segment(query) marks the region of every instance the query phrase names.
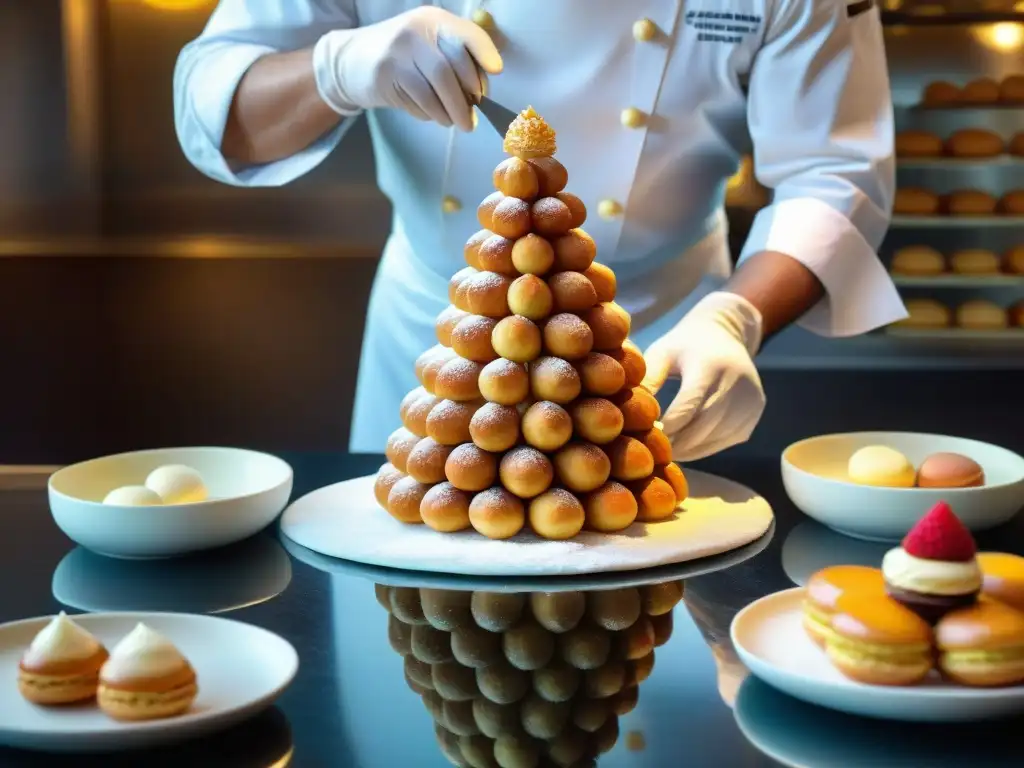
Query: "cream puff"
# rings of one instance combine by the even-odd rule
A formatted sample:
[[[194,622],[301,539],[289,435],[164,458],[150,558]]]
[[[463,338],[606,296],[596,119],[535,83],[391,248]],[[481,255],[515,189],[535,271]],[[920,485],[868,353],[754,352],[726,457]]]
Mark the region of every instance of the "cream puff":
[[[108,658],[108,652],[93,635],[61,612],[35,636],[19,663],[18,688],[23,697],[34,703],[46,705],[67,704],[91,699],[96,695],[100,669]]]
[[[169,640],[145,624],[139,623],[113,650],[100,670],[97,697],[100,708],[114,719],[126,721],[150,720],[175,716],[187,712],[198,692],[196,675],[190,663]]]

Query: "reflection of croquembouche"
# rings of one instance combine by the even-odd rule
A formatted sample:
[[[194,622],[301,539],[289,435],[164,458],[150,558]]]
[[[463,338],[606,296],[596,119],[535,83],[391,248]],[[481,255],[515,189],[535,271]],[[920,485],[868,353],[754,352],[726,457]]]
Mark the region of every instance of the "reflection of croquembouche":
[[[387,463],[379,470],[375,486],[377,502],[400,522],[424,524],[443,533],[471,528],[492,539],[510,538],[528,524],[535,534],[550,539],[569,539],[584,528],[605,533],[622,530],[637,520],[649,523],[669,518],[687,494],[686,477],[672,461],[670,443],[656,422],[661,413],[656,399],[640,385],[646,372],[642,354],[628,339],[630,316],[614,302],[617,281],[611,269],[595,262],[596,243],[581,227],[587,215],[581,199],[564,191],[568,172],[555,158],[555,132],[530,108],[513,121],[504,140],[508,157],[492,173],[496,191],[479,204],[478,219],[484,228],[468,239],[464,252],[468,266],[456,273],[448,286],[451,305],[436,319],[438,344],[422,354],[414,366],[421,385],[406,396],[400,409],[403,426],[391,435],[386,446]]]
[[[376,586],[377,599],[389,614],[388,636],[392,648],[403,657],[407,684],[420,696],[435,722],[435,730],[442,752],[455,765],[512,767],[545,765],[581,766],[614,747],[619,735],[618,718],[637,706],[639,684],[652,673],[655,647],[666,643],[672,632],[672,610],[683,596],[683,582],[675,581],[646,587],[592,592],[495,593]]]

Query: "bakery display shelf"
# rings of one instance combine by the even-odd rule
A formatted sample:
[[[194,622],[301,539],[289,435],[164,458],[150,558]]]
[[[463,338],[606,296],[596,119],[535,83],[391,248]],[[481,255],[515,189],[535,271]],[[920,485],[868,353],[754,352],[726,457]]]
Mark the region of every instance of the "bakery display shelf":
[[[1004,23],[1024,23],[1024,13],[1011,11],[993,12],[978,11],[974,12],[964,12],[918,13],[902,11],[883,11],[880,16],[884,26],[947,26]]]
[[[916,276],[892,274],[893,284],[901,287],[924,288],[997,288],[1024,287],[1024,275],[1002,274],[980,275],[954,274],[945,274],[929,276]]]
[[[979,167],[992,167],[1019,166],[1024,173],[1024,156],[1008,155],[1000,155],[995,157],[983,158],[939,157],[929,158],[897,158],[897,167],[901,169],[939,169],[960,170]]]
[[[886,329],[884,333],[888,336],[898,338],[941,341],[1000,342],[1009,342],[1017,344],[1024,344],[1024,328],[1012,328],[993,330],[976,330],[961,328],[927,329],[905,328],[894,327]]]
[[[891,222],[891,227],[908,228],[983,228],[1024,227],[1024,216],[929,216],[893,215]]]

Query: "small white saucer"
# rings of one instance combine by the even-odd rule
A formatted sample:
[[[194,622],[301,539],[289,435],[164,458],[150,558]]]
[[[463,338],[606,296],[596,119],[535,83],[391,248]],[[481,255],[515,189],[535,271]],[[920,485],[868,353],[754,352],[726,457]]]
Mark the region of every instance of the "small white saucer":
[[[812,520],[804,520],[791,530],[782,544],[781,559],[783,569],[792,582],[798,586],[805,586],[812,575],[821,569],[836,565],[858,565],[880,569],[883,556],[894,544],[869,541],[848,537]]]
[[[73,619],[98,637],[110,650],[141,621],[168,637],[190,661],[197,674],[199,693],[190,711],[177,717],[138,723],[121,723],[107,717],[94,705],[63,707],[39,707],[28,702],[20,696],[15,680],[18,661],[35,636],[53,617],[34,618],[0,625],[0,670],[5,670],[0,686],[0,745],[51,752],[86,752],[137,749],[175,742],[221,730],[268,707],[292,681],[298,669],[298,656],[293,646],[278,635],[251,625],[218,617],[167,613],[112,613],[75,615]]]
[[[926,722],[968,722],[1009,716],[1024,711],[1024,685],[990,690],[953,685],[933,675],[920,685],[903,687],[865,685],[845,678],[830,662],[824,652],[809,639],[802,627],[803,588],[795,588],[766,596],[747,606],[734,617],[730,631],[732,642],[740,658],[755,676],[782,691],[810,703],[852,714],[884,719]]]

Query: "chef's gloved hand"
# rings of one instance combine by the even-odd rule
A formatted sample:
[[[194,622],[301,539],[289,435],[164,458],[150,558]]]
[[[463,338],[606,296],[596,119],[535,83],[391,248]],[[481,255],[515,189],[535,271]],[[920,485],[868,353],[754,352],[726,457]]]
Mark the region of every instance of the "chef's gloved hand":
[[[500,74],[503,65],[501,57],[489,35],[475,23],[437,7],[422,6],[376,24],[360,28],[336,30],[326,34],[316,43],[313,53],[314,72],[319,95],[337,113],[348,116],[364,109],[388,107],[402,109],[419,119],[436,122],[446,127],[454,125],[465,131],[472,130],[472,105],[484,95],[487,74]]]
[[[762,336],[762,319],[759,311],[744,298],[725,292],[714,292],[702,299],[667,333],[646,350],[647,375],[643,385],[656,394],[670,374],[682,377],[680,390],[662,416],[665,432],[672,444],[674,460],[690,461],[705,457],[746,441],[754,430],[764,410],[766,399],[753,359],[760,345]]]

